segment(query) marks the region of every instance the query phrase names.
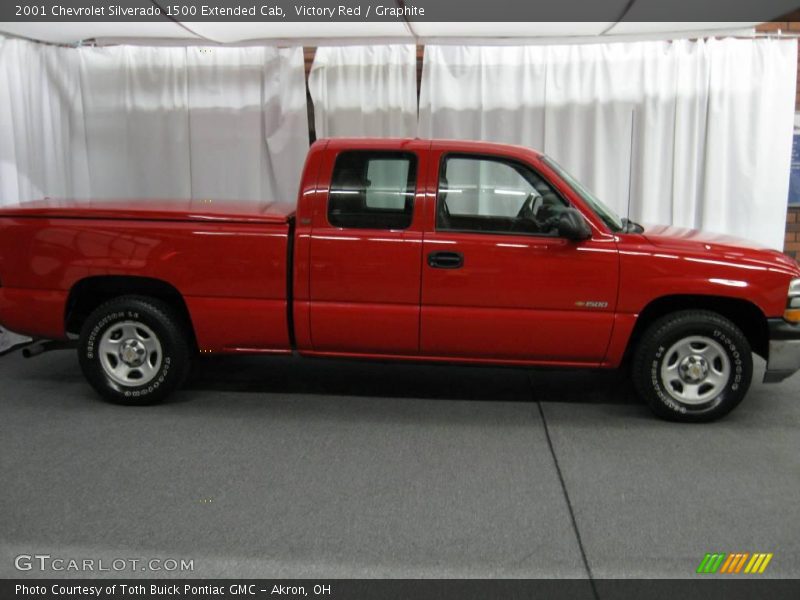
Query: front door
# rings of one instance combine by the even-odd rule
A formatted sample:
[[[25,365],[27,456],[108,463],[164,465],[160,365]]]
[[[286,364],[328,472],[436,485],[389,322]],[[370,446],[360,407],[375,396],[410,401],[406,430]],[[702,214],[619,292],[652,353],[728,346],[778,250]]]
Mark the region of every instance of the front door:
[[[344,147],[337,152],[330,152],[322,168],[320,186],[327,189],[327,196],[314,210],[310,246],[310,323],[311,341],[314,351],[355,354],[415,355],[419,350],[419,331],[422,219],[417,207],[422,197],[427,143],[409,142],[399,149],[381,150]]]
[[[431,164],[439,164],[437,199],[429,220],[435,224],[434,231],[426,232],[423,244],[421,335],[421,352],[428,356],[588,364],[600,363],[605,354],[612,328],[618,281],[618,255],[613,236],[593,230],[593,239],[577,242],[559,237],[553,225],[568,202],[563,195],[530,165],[497,156],[454,154],[438,151],[431,154]]]

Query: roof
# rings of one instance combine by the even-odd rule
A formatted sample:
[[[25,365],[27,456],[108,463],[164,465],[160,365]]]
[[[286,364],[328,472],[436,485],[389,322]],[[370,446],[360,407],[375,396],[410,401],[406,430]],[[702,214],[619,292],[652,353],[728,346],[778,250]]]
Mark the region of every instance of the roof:
[[[401,150],[413,146],[427,146],[436,149],[446,148],[448,151],[493,154],[523,154],[532,155],[537,157],[543,155],[540,151],[526,146],[486,141],[450,139],[408,138],[383,138],[361,137],[338,137],[336,138],[323,138],[316,141],[314,146],[325,145],[331,149],[362,149]]]

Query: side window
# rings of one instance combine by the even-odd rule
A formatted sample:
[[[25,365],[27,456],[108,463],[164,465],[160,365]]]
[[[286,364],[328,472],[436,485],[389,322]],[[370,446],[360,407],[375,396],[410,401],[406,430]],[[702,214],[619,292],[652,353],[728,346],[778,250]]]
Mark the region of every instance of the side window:
[[[407,153],[395,152],[349,151],[340,154],[335,162],[328,202],[328,219],[332,226],[351,228],[402,229],[408,228],[412,220],[416,179],[416,155]]]
[[[469,232],[530,234],[549,235],[554,233],[558,215],[567,206],[548,183],[535,172],[521,164],[500,159],[456,156],[444,158],[441,166],[437,207],[437,229]]]

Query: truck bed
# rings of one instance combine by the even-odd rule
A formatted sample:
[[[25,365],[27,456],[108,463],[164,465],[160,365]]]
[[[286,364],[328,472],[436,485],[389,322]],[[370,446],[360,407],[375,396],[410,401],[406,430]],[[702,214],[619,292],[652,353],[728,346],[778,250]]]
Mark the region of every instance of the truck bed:
[[[161,286],[161,291],[181,298],[194,329],[199,349],[205,352],[232,352],[246,350],[261,352],[290,352],[287,312],[288,250],[293,205],[278,203],[264,204],[206,200],[121,200],[91,201],[48,199],[0,209],[0,311],[8,328],[41,338],[62,339],[68,334],[65,325],[79,296],[98,299],[125,292],[124,283],[134,281]],[[107,282],[98,290],[97,281]]]
[[[182,221],[260,223],[278,224],[287,223],[295,211],[294,203],[238,201],[206,199],[185,200],[175,199],[110,199],[90,200],[45,198],[16,206],[0,207],[0,217],[59,218],[165,221]]]

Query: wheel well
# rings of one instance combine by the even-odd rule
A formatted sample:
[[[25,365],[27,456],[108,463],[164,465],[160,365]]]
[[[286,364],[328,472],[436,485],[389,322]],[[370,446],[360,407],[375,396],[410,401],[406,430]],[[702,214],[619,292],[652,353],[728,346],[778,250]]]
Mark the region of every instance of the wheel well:
[[[768,352],[769,335],[765,315],[757,306],[745,300],[724,297],[696,295],[674,295],[656,299],[646,306],[637,319],[636,323],[627,347],[625,358],[627,360],[644,332],[656,320],[670,313],[690,309],[701,309],[715,312],[727,318],[740,328],[747,339],[753,351],[760,356],[767,358]]]
[[[183,297],[175,287],[164,281],[151,278],[131,276],[95,276],[80,280],[70,290],[65,309],[65,329],[68,334],[78,334],[87,317],[100,305],[116,297],[127,295],[145,296],[158,299],[170,305],[181,318],[186,329],[190,333],[192,343],[196,346],[196,342],[189,312]]]

